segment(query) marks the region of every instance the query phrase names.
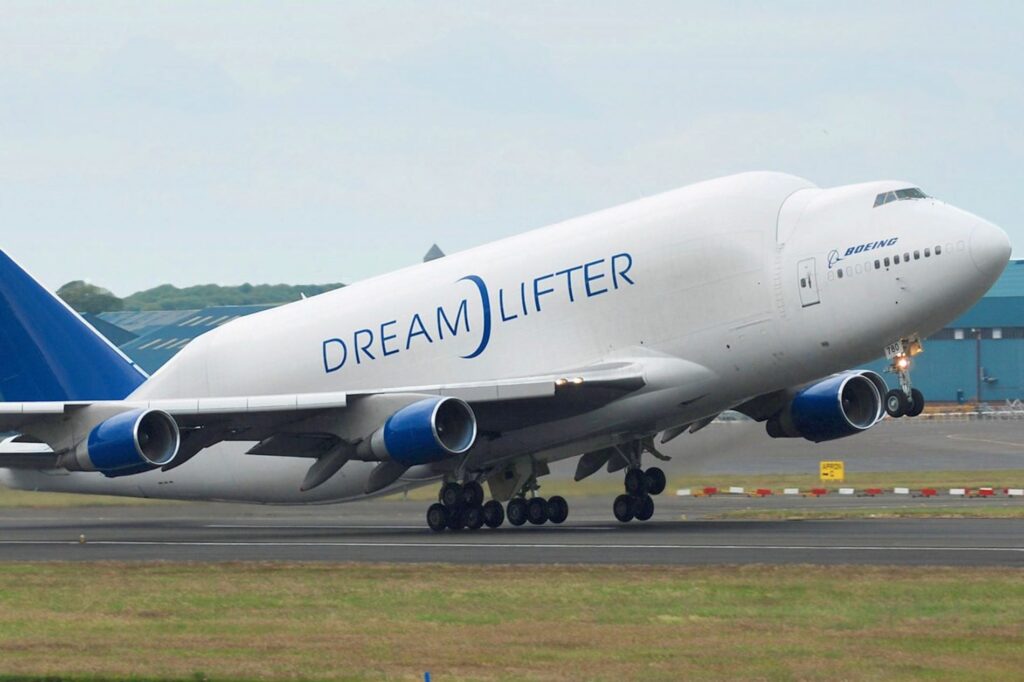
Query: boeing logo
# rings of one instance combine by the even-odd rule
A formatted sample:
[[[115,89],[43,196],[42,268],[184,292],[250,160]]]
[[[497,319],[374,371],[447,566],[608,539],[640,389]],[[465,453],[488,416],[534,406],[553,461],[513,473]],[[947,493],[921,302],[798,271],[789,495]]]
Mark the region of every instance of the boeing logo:
[[[898,242],[898,236],[886,239],[870,242],[848,247],[841,257],[839,251],[834,249],[828,253],[827,257],[828,269],[832,269],[834,265],[850,256],[880,248],[892,246]]]
[[[322,359],[325,373],[333,373],[352,363],[360,365],[412,350],[419,345],[441,343],[458,337],[475,339],[475,344],[471,351],[459,357],[470,360],[479,356],[488,348],[494,326],[501,325],[541,313],[556,300],[572,304],[635,284],[629,273],[633,264],[632,255],[623,252],[524,280],[511,287],[497,287],[495,297],[483,278],[474,274],[466,275],[455,282],[471,285],[470,293],[453,302],[439,304],[426,311],[416,312],[404,319],[392,319],[355,330],[350,334],[322,340]]]

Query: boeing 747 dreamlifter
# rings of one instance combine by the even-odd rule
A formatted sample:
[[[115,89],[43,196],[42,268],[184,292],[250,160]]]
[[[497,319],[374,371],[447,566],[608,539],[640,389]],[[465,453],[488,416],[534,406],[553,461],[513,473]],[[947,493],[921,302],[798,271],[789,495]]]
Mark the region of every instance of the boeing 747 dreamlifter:
[[[538,483],[552,461],[578,457],[577,480],[601,469],[624,470],[624,492],[613,503],[619,521],[650,518],[666,477],[658,467],[642,468],[643,456],[674,436],[701,428],[727,409],[765,423],[768,436],[827,441],[863,432],[881,419],[919,415],[925,399],[909,380],[910,357],[922,351],[922,340],[968,309],[998,278],[1010,256],[1010,240],[997,226],[924,194],[911,183],[886,181],[822,189],[801,178],[776,173],[749,173],[704,182],[489,244],[236,320],[201,336],[150,377],[2,253],[0,263],[0,430],[21,433],[0,451],[0,480],[15,488],[168,498],[283,503],[318,503],[353,500],[434,483],[440,499],[426,511],[433,530],[564,522],[570,509],[563,497],[541,498]],[[884,353],[891,358],[897,385],[890,390],[881,375],[852,368]]]

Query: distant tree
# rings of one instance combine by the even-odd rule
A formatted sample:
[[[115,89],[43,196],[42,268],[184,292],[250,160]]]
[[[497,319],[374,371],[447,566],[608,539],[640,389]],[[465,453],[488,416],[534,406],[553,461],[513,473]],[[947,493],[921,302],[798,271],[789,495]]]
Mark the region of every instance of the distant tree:
[[[125,308],[131,310],[173,310],[194,309],[223,305],[245,305],[278,304],[299,300],[304,295],[309,297],[345,286],[340,283],[297,285],[278,284],[274,285],[263,284],[257,285],[246,283],[238,286],[224,286],[209,284],[178,288],[170,284],[166,284],[133,294],[124,299]]]
[[[79,312],[97,313],[124,310],[183,310],[225,305],[253,305],[280,304],[298,300],[304,295],[309,297],[342,287],[341,283],[295,285],[278,284],[274,285],[263,284],[255,285],[247,283],[237,286],[223,286],[212,284],[198,285],[182,288],[166,284],[132,294],[122,300],[106,289],[80,281],[72,281],[58,289],[58,295]]]
[[[78,312],[87,313],[95,313],[124,310],[124,301],[108,290],[79,280],[67,283],[58,289],[57,295]]]

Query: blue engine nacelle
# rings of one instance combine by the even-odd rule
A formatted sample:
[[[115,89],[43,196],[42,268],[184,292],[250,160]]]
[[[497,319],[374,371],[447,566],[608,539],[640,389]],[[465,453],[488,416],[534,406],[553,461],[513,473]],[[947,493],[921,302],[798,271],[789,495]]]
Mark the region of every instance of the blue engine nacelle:
[[[838,373],[797,392],[785,409],[767,421],[766,430],[771,437],[801,437],[814,442],[821,442],[849,436],[866,430],[878,422],[884,415],[885,382],[877,373],[863,370]]]
[[[407,467],[439,461],[453,455],[463,454],[475,444],[477,432],[476,418],[470,406],[462,400],[448,397],[430,397],[411,404],[398,410],[369,438],[367,443],[373,459],[396,462]]]
[[[176,422],[171,416],[161,410],[145,410],[139,409],[118,414],[108,418],[93,428],[85,441],[75,448],[73,460],[68,468],[98,471],[109,477],[116,477],[144,472],[170,463],[177,454],[180,443],[180,433]]]

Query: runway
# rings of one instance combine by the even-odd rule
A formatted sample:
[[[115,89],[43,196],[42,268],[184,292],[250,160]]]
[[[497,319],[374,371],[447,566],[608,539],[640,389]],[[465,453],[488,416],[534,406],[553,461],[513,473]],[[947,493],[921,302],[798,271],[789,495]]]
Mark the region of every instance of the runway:
[[[0,511],[0,560],[31,561],[39,560],[224,561],[331,561],[489,563],[497,564],[588,563],[684,565],[719,564],[793,564],[999,565],[1024,567],[1024,524],[1019,520],[979,519],[926,519],[803,521],[711,521],[702,517],[750,502],[744,499],[698,500],[661,499],[654,519],[646,523],[619,524],[612,520],[607,499],[574,500],[570,518],[565,524],[434,534],[423,525],[423,502],[390,501],[296,509],[200,503],[162,506],[60,509],[10,509]],[[856,499],[840,501],[784,501],[788,505],[879,505],[879,501]],[[960,500],[956,504],[1022,504],[1018,501],[999,502]],[[922,499],[913,504],[936,504]]]

